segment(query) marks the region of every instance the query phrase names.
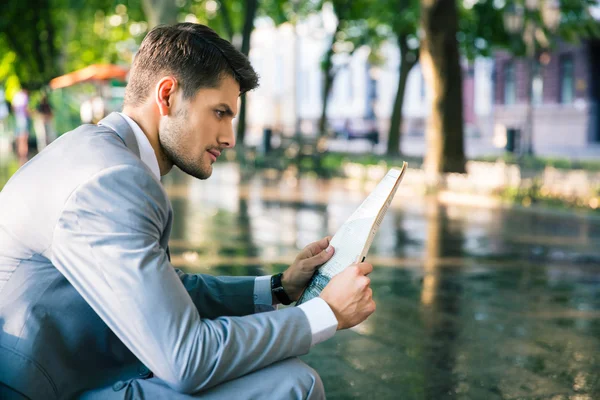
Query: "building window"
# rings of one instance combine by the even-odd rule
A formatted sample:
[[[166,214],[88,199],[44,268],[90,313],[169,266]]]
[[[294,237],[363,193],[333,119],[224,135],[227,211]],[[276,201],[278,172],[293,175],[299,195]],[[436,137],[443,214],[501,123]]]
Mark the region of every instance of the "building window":
[[[515,69],[514,62],[510,61],[505,64],[504,71],[504,105],[514,105],[516,102],[516,92]]]
[[[571,55],[563,55],[560,59],[560,103],[565,104],[571,104],[574,99],[574,68],[573,59]]]
[[[542,66],[540,62],[536,61],[533,66],[531,88],[532,104],[537,105],[541,105],[543,102],[543,81]]]

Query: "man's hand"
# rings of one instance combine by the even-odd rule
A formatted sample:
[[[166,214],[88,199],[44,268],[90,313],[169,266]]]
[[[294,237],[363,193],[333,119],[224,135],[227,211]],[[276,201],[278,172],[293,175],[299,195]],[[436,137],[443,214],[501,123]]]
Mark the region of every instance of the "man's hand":
[[[328,244],[332,237],[328,236],[316,242],[314,242],[305,247],[296,258],[293,264],[283,273],[282,280],[282,284],[285,291],[292,301],[297,301],[317,268],[330,259],[334,253],[334,248]]]
[[[320,297],[328,303],[338,320],[338,330],[343,329],[350,328],[362,322],[375,311],[376,307],[375,303],[372,298],[372,290],[370,287],[370,279],[366,276],[373,270],[373,266],[368,263],[360,263],[358,264],[353,264],[337,275],[333,277],[321,293]]]

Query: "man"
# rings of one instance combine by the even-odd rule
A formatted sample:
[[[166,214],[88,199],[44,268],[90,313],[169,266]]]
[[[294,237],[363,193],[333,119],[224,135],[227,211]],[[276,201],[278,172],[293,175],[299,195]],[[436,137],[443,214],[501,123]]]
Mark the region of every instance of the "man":
[[[15,138],[17,150],[17,154],[21,165],[26,162],[29,151],[28,143],[30,131],[29,95],[27,90],[22,89],[13,96],[12,106],[15,119]]]
[[[53,111],[47,93],[43,93],[41,98],[36,108],[36,114],[34,123],[37,142],[37,148],[39,152],[55,139],[55,133],[53,125]]]
[[[236,113],[238,95],[257,86],[257,77],[247,59],[210,29],[195,23],[156,28],[146,36],[133,64],[122,113],[113,113],[96,125],[84,125],[62,136],[16,173],[0,195],[0,398],[167,399],[324,398],[324,389],[316,372],[296,358],[340,329],[351,327],[366,319],[375,309],[367,275],[373,267],[359,263],[334,278],[318,298],[299,306],[273,311],[275,303],[296,301],[317,266],[333,255],[328,237],[306,247],[281,277],[217,277],[184,274],[170,265],[167,243],[174,215],[159,178],[176,165],[184,172],[203,180],[209,177],[221,151],[236,144],[231,122]]]

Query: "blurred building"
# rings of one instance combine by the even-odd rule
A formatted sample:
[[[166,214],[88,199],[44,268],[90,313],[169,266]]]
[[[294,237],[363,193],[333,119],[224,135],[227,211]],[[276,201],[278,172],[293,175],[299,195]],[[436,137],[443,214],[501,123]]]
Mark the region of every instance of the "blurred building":
[[[575,157],[592,157],[600,154],[600,73],[600,46],[597,40],[577,44],[560,44],[553,53],[542,53],[534,69],[534,77],[529,76],[530,60],[512,58],[508,53],[499,51],[490,59],[482,58],[463,63],[463,93],[466,153],[470,157],[505,153],[509,136],[515,134],[514,151],[522,151],[529,125],[533,131],[533,149],[536,154]],[[248,144],[259,144],[265,126],[291,137],[296,131],[308,136],[317,134],[323,95],[323,75],[321,64],[335,28],[335,16],[326,11],[309,17],[294,27],[288,23],[277,27],[268,19],[258,19],[252,38],[250,59],[261,77],[261,86],[250,94],[248,117]],[[380,50],[385,62],[377,66],[369,65],[369,48],[343,49],[334,56],[333,63],[337,71],[329,101],[327,118],[332,131],[341,132],[349,126],[358,131],[366,129],[366,122],[375,119],[379,133],[380,143],[376,150],[384,151],[397,88],[400,53],[395,43],[385,43]],[[423,155],[426,149],[424,132],[430,109],[430,94],[418,63],[409,73],[404,100],[401,149],[407,155]],[[530,89],[532,96],[530,106],[529,97]]]
[[[526,59],[516,59],[505,52],[497,52],[495,59],[496,71],[495,75],[494,118],[499,130],[512,129],[521,134],[521,146],[526,139],[529,118],[533,134],[533,149],[536,154],[578,157],[589,157],[600,156],[600,113],[598,108],[600,103],[600,40],[592,40],[576,44],[560,43],[553,52],[541,53],[534,61]]]

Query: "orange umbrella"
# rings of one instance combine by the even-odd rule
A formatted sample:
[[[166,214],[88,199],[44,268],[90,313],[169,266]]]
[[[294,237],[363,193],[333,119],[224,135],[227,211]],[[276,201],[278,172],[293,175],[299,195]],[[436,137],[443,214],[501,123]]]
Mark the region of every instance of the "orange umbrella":
[[[50,88],[55,89],[67,87],[77,83],[92,81],[100,81],[113,79],[122,80],[124,81],[128,73],[128,69],[117,65],[109,64],[94,64],[79,70],[55,78],[50,81]]]

